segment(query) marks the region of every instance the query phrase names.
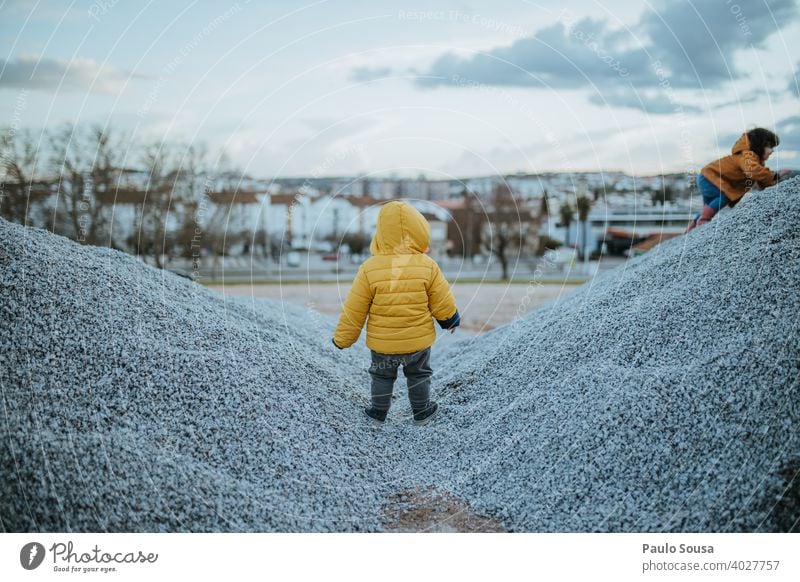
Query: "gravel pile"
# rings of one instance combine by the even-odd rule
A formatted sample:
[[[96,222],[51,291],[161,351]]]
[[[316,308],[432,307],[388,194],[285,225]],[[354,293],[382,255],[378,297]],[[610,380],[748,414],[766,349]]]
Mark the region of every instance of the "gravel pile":
[[[334,320],[314,312],[279,302],[227,298],[114,251],[79,246],[57,236],[0,221],[0,385],[2,391],[0,525],[7,531],[369,531],[381,530],[386,500],[406,490],[432,490],[464,500],[476,512],[499,519],[510,531],[759,531],[786,528],[797,482],[786,491],[800,456],[800,234],[800,178],[748,196],[736,209],[597,278],[564,299],[482,336],[443,336],[434,348],[435,396],[443,404],[439,419],[422,429],[412,426],[405,392],[401,389],[386,426],[376,430],[363,420],[361,410],[368,397],[367,353],[362,341],[353,349],[339,352],[330,343]]]
[[[432,441],[451,439],[447,460],[434,478],[437,485],[467,499],[474,509],[503,518],[512,529],[543,531],[757,531],[774,529],[788,517],[777,514],[795,499],[793,521],[797,527],[800,487],[800,187],[799,179],[762,192],[751,193],[734,211],[726,212],[707,226],[656,247],[653,251],[591,281],[559,302],[474,341],[467,358],[453,354],[439,377],[439,392],[447,402],[445,421],[428,434]],[[795,476],[786,492],[787,472]]]
[[[379,456],[374,456],[374,435],[356,414],[363,399],[363,385],[351,374],[358,366],[356,353],[338,354],[330,343],[332,322],[297,307],[229,300],[185,279],[144,266],[133,258],[115,251],[80,246],[50,234],[0,221],[0,384],[3,400],[0,435],[3,472],[0,517],[5,530],[83,531],[358,530],[378,528],[380,498],[373,485]]]

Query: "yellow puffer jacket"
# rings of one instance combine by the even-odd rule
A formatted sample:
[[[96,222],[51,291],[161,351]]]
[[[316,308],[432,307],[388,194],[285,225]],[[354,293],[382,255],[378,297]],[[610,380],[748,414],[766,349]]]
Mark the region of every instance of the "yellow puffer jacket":
[[[457,326],[460,321],[454,298],[448,284],[437,263],[425,253],[429,246],[430,226],[421,213],[407,203],[392,200],[382,207],[378,218],[377,229],[370,248],[372,256],[361,265],[345,302],[333,339],[336,346],[343,349],[356,342],[367,319],[367,348],[385,354],[408,354],[427,348],[435,342],[436,334],[432,317],[445,329]]]

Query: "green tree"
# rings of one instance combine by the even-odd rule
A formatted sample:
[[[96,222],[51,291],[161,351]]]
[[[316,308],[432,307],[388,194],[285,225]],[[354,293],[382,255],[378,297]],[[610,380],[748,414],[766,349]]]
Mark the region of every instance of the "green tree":
[[[565,228],[565,245],[569,246],[570,243],[569,238],[570,232],[570,227],[572,222],[574,218],[574,212],[570,204],[565,201],[561,206],[559,210],[560,221],[561,225]]]
[[[341,243],[348,245],[351,254],[356,255],[361,255],[369,247],[370,241],[369,237],[367,235],[356,232],[354,233],[346,233],[341,239]]]
[[[551,237],[547,235],[542,235],[539,237],[538,246],[536,252],[536,256],[540,257],[544,255],[548,250],[555,250],[564,245],[560,241]]]

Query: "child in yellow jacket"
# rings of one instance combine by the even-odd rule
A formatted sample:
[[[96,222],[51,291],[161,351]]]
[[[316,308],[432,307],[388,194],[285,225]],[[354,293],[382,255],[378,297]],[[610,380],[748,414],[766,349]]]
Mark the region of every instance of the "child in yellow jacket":
[[[382,207],[378,216],[377,229],[370,247],[372,256],[361,265],[346,299],[332,341],[340,350],[349,347],[357,341],[365,322],[367,326],[367,346],[371,351],[371,406],[365,409],[365,414],[378,423],[383,423],[388,412],[398,369],[402,364],[415,423],[421,426],[431,420],[438,410],[438,404],[430,399],[430,348],[436,337],[433,319],[452,333],[460,323],[460,316],[447,281],[436,262],[425,253],[429,247],[430,225],[420,212],[408,204],[400,201],[392,201]]]

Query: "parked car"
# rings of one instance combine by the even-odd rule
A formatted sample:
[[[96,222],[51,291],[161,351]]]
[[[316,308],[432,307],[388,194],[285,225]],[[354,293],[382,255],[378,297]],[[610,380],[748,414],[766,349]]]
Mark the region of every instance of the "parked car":
[[[300,267],[301,259],[300,253],[296,251],[292,251],[286,254],[286,259],[288,267]]]
[[[329,253],[334,252],[335,248],[332,242],[328,241],[316,241],[313,245],[313,250],[319,252],[325,253]]]

